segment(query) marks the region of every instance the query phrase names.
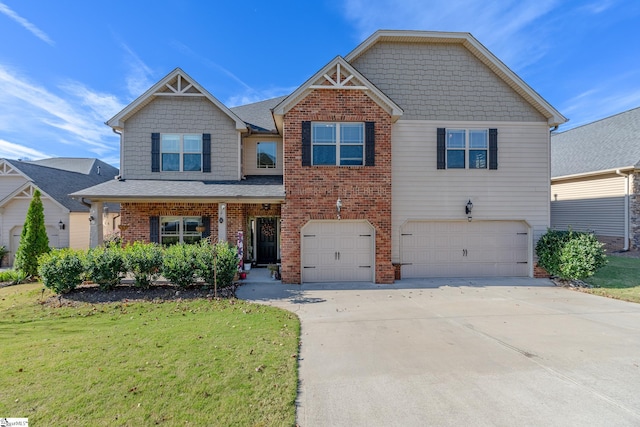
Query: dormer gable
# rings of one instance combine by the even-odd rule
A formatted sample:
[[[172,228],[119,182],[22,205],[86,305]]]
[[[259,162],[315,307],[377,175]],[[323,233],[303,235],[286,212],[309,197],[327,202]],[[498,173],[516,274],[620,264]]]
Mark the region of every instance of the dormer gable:
[[[105,123],[117,131],[123,131],[125,121],[145,106],[158,97],[203,97],[207,99],[225,114],[234,121],[236,130],[241,131],[246,131],[247,127],[244,121],[240,118],[181,69],[176,68],[112,118]]]
[[[402,109],[381,91],[377,88],[343,58],[339,55],[315,74],[289,96],[283,100],[273,109],[273,113],[278,131],[282,133],[283,119],[284,115],[314,90],[357,90],[362,91],[391,116],[392,121],[396,121],[403,113]]]

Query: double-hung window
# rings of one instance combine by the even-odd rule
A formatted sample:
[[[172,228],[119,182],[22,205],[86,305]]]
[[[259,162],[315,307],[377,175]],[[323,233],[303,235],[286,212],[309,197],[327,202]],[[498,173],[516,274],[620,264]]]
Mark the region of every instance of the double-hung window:
[[[161,134],[161,171],[202,171],[202,134]]]
[[[313,122],[311,132],[312,158],[312,164],[317,165],[360,166],[364,165],[365,128],[364,123],[339,123]]]
[[[202,217],[166,216],[164,217],[160,217],[160,243],[164,245],[170,245],[178,243],[197,243],[202,237],[202,233],[197,230],[198,226],[202,224]]]
[[[446,167],[449,169],[487,169],[488,148],[488,130],[484,129],[476,130],[472,129],[468,130],[464,129],[447,129],[446,134]]]
[[[276,168],[277,143],[273,142],[257,142],[257,168]]]

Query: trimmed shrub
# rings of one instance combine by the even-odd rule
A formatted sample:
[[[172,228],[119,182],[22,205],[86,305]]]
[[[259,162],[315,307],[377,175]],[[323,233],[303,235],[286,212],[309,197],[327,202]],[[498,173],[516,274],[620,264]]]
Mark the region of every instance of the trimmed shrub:
[[[83,251],[66,248],[62,249],[55,249],[47,253],[41,255],[38,259],[39,267],[38,271],[42,279],[44,286],[59,294],[68,292],[76,288],[83,281],[84,271],[84,265],[83,261],[84,255]]]
[[[197,258],[196,254],[199,247],[198,245],[179,243],[168,247],[164,249],[164,255],[162,267],[162,275],[172,283],[181,287],[186,287],[194,283],[198,272],[197,263]]]
[[[197,263],[200,275],[207,284],[221,288],[229,286],[233,283],[233,279],[238,269],[237,247],[231,245],[227,242],[220,242],[212,245],[206,240],[202,240],[197,247]]]
[[[600,268],[606,264],[606,258],[603,246],[592,233],[575,232],[571,230],[565,231],[548,230],[539,240],[536,246],[536,253],[538,257],[538,265],[543,268],[550,274],[568,280],[584,279],[591,276]]]
[[[124,252],[125,269],[134,275],[134,281],[136,286],[143,288],[148,288],[161,272],[163,261],[163,254],[162,247],[155,243],[144,243],[136,241],[132,244],[125,247]]]
[[[100,289],[105,290],[110,290],[119,285],[121,280],[125,273],[125,266],[123,250],[117,246],[99,246],[88,250],[85,260],[85,268],[89,279],[99,285]]]

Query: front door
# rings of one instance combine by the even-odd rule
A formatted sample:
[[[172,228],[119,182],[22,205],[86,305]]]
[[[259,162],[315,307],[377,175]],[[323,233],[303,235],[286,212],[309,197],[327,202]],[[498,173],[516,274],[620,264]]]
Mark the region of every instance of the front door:
[[[257,219],[257,256],[256,262],[262,264],[275,263],[277,260],[277,217],[261,217]]]

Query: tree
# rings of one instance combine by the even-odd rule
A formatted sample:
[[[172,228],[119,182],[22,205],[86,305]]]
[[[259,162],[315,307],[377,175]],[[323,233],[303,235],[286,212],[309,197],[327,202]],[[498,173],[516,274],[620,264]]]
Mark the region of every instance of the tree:
[[[35,190],[31,203],[30,203],[21,236],[20,245],[16,253],[15,260],[15,268],[20,270],[28,276],[36,276],[38,273],[38,258],[41,254],[50,252],[49,243],[44,220],[44,208],[41,199],[41,194],[39,190]]]

